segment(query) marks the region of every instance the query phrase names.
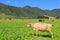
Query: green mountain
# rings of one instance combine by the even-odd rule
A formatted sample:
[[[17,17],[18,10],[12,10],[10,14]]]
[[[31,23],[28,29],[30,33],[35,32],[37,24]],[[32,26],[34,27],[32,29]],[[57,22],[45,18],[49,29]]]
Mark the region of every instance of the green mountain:
[[[4,4],[0,3],[0,18],[37,18],[39,16],[50,15],[48,16],[60,17],[60,9],[47,10],[43,10],[37,7],[26,6],[24,7],[17,7]]]

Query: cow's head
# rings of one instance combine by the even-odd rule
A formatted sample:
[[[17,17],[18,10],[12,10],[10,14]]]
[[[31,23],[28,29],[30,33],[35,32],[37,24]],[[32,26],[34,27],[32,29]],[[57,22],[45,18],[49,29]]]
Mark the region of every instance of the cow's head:
[[[30,22],[27,26],[27,27],[31,27],[31,23]]]

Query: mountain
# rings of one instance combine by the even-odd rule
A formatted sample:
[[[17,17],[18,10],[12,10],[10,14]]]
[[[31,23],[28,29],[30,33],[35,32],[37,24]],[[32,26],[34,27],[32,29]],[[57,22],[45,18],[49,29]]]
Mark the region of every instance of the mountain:
[[[12,18],[10,17],[15,18],[37,18],[39,16],[50,15],[48,16],[59,17],[60,19],[60,9],[47,10],[44,10],[37,7],[26,6],[24,7],[17,7],[4,4],[0,3],[0,19],[2,15],[2,18]]]

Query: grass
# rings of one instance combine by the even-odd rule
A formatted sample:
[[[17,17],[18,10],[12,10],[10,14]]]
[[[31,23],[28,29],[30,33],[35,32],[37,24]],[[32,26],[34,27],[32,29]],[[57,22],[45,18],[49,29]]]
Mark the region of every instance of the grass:
[[[60,40],[60,22],[58,21],[50,22],[52,21],[47,21],[45,22],[50,23],[54,25],[52,28],[52,30],[54,34],[54,38],[52,39],[49,37],[49,33],[45,32],[41,32],[41,31],[38,32],[39,36],[37,38],[35,35],[35,31],[31,28],[27,28],[27,26],[26,26],[28,22],[15,21],[4,21],[0,22],[0,40],[56,40]]]

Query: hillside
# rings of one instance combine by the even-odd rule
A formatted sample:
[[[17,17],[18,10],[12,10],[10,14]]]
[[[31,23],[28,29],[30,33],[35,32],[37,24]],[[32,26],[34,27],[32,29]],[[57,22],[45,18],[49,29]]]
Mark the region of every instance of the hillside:
[[[10,17],[15,18],[37,18],[39,16],[49,15],[50,16],[59,17],[60,19],[60,9],[47,10],[44,10],[37,7],[26,6],[22,8],[23,7],[17,7],[4,4],[0,3],[0,18],[12,18]]]

